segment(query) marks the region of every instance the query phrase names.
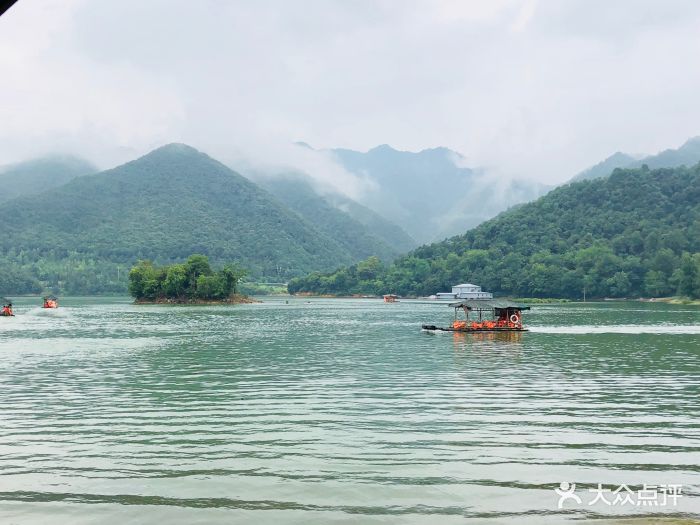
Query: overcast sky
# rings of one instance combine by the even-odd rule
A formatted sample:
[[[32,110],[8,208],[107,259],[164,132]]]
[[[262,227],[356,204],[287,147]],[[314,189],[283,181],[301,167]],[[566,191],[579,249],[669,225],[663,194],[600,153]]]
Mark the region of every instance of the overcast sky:
[[[471,165],[547,183],[560,182],[617,150],[650,153],[677,145],[700,133],[700,2],[664,0],[605,1],[331,0],[21,0],[0,19],[0,165],[50,151],[70,151],[109,166],[135,157],[163,143],[181,140],[216,156],[243,156],[272,162],[289,154],[285,145],[301,140],[319,148],[342,147],[365,150],[384,143],[409,151],[444,145],[462,153]]]

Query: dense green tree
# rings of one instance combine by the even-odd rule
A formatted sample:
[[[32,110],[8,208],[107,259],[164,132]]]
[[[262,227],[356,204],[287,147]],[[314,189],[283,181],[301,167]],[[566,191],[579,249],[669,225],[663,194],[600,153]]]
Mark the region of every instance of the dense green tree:
[[[360,280],[372,280],[379,276],[384,269],[381,260],[375,256],[368,257],[368,259],[357,264],[357,275]]]
[[[224,287],[223,291],[225,296],[237,293],[237,285],[245,278],[248,273],[248,271],[236,264],[226,264],[220,272],[223,279]]]
[[[659,297],[667,294],[669,289],[668,285],[668,281],[665,275],[661,272],[657,270],[649,270],[644,277],[644,292],[648,295],[654,297]]]
[[[196,294],[200,276],[209,276],[213,273],[207,256],[199,254],[195,254],[188,257],[187,261],[184,266],[189,286],[189,293]]]
[[[612,277],[608,279],[607,284],[610,294],[614,297],[622,297],[626,296],[629,292],[631,288],[631,284],[627,273],[621,271],[617,271]]]
[[[223,280],[220,275],[198,275],[196,283],[196,297],[203,299],[220,299],[224,297],[224,288],[225,286]]]
[[[681,258],[679,272],[677,293],[680,295],[693,298],[700,297],[700,266],[698,263],[700,260],[700,253],[694,257],[688,252],[684,252]]]
[[[129,282],[128,289],[130,294],[135,297],[140,298],[147,296],[147,283],[156,281],[154,279],[155,271],[151,261],[144,260],[139,262],[129,271]]]
[[[162,267],[155,267],[151,261],[139,261],[129,272],[129,293],[138,300],[148,300],[167,299],[181,301],[196,299],[210,300],[219,299],[225,300],[237,292],[237,287],[247,273],[246,270],[234,264],[225,265],[221,270],[214,272],[206,256],[196,254],[189,257],[184,264],[174,264]]]
[[[10,267],[4,267],[0,274],[0,295],[13,293],[24,294],[38,293],[42,291],[42,286],[40,282],[27,271]]]
[[[164,283],[164,291],[167,296],[172,297],[179,297],[184,295],[187,290],[189,276],[187,266],[184,264],[175,264],[168,266]]]

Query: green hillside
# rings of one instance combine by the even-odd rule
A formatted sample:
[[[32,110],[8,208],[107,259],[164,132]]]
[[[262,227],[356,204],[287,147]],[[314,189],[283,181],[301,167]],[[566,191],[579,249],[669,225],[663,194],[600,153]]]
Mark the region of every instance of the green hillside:
[[[62,185],[79,176],[95,173],[98,168],[83,159],[67,155],[53,155],[0,167],[0,203],[21,196],[36,194]]]
[[[333,194],[325,197],[327,202],[346,213],[355,220],[365,226],[371,232],[398,251],[403,254],[418,246],[418,244],[404,229],[370,209],[354,200],[340,194]]]
[[[421,247],[387,267],[373,259],[330,274],[313,274],[289,283],[290,292],[306,291],[317,293],[397,293],[405,295],[428,295],[450,289],[451,285],[465,281],[474,282],[495,293],[519,296],[581,298],[585,289],[588,297],[617,297],[681,295],[700,296],[700,164],[692,168],[616,170],[609,178],[578,182],[557,188],[538,200],[508,211],[460,236],[438,243]]]
[[[0,279],[0,290],[7,293],[18,293],[36,288],[36,279],[49,286],[57,286],[69,293],[89,293],[126,290],[126,270],[139,259],[152,259],[160,264],[183,261],[190,253],[206,254],[216,264],[233,260],[250,270],[252,278],[279,281],[317,269],[328,269],[357,260],[348,249],[281,204],[268,193],[220,163],[188,146],[174,144],[160,148],[141,158],[105,172],[80,178],[48,192],[7,202],[4,207],[4,226],[0,232],[0,264],[12,270],[12,279]]]
[[[261,185],[288,207],[312,223],[322,232],[334,239],[348,250],[356,261],[375,255],[387,262],[415,247],[416,243],[400,228],[370,210],[348,198],[337,195],[325,198],[317,194],[310,184],[298,176],[289,175],[260,181]]]

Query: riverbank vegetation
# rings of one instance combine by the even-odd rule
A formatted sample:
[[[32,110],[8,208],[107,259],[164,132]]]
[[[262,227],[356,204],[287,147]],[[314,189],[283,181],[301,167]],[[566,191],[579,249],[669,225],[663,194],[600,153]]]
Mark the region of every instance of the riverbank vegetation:
[[[418,248],[389,266],[374,258],[328,273],[316,273],[290,280],[288,292],[340,295],[397,293],[401,295],[424,296],[447,290],[453,285],[466,280],[482,285],[484,289],[500,295],[578,299],[612,297],[662,297],[677,295],[693,299],[700,297],[700,164],[692,168],[615,170],[609,178],[574,183],[556,189],[538,200],[507,211],[462,235]]]
[[[168,265],[159,267],[148,261],[140,261],[129,271],[129,293],[139,302],[178,302],[182,303],[197,302],[232,302],[236,300],[239,284],[248,272],[235,264],[227,264],[217,271],[213,271],[207,256],[195,254],[190,256],[185,263]]]

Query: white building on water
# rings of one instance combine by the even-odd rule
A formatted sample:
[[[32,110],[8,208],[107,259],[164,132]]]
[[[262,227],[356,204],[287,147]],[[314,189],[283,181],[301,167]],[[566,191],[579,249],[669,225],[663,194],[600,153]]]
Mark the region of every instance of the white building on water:
[[[492,299],[493,297],[492,293],[482,291],[481,286],[467,283],[468,284],[460,284],[452,287],[452,293],[445,292],[437,293],[435,298],[441,300],[480,299]]]

